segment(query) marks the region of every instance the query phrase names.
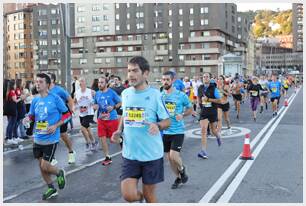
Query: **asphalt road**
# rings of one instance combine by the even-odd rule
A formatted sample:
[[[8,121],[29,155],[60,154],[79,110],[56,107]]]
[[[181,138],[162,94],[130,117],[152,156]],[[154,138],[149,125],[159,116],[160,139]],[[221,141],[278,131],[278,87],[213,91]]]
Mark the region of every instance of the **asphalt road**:
[[[302,140],[303,119],[302,110],[303,101],[302,88],[287,109],[283,116],[279,115],[267,129],[258,142],[252,149],[257,149],[265,136],[269,138],[254,160],[242,161],[226,181],[208,202],[218,202],[223,193],[238,181],[239,173],[249,161],[253,163],[240,182],[227,202],[240,203],[270,202],[279,203],[301,203],[303,199],[303,168],[302,157],[303,153]],[[41,195],[46,189],[40,174],[37,161],[33,157],[31,147],[22,151],[14,150],[4,152],[3,167],[3,190],[4,202],[17,203],[61,202],[70,203],[107,203],[126,202],[121,198],[120,187],[121,157],[119,145],[111,145],[110,150],[114,155],[112,164],[106,167],[101,165],[100,161],[104,158],[101,150],[90,154],[85,153],[84,139],[79,133],[71,136],[77,155],[77,161],[75,165],[67,165],[67,150],[62,142],[56,152],[59,167],[63,167],[67,173],[67,185],[64,190],[59,191],[58,197],[48,201],[41,201]],[[231,106],[232,126],[237,127],[232,135],[223,137],[223,145],[219,148],[214,138],[208,138],[208,150],[209,160],[198,159],[196,154],[200,151],[199,124],[191,117],[185,118],[187,133],[186,137],[181,154],[190,179],[187,183],[175,191],[170,188],[175,178],[170,169],[169,163],[165,158],[165,181],[157,185],[157,196],[159,202],[170,203],[198,203],[205,196],[239,156],[242,151],[244,140],[244,129],[250,129],[251,143],[272,118],[271,107],[263,113],[258,115],[257,123],[252,120],[248,101],[242,105],[242,111],[240,120],[235,119],[235,110]],[[267,135],[274,124],[275,128],[271,135]],[[282,117],[277,125],[278,117]]]

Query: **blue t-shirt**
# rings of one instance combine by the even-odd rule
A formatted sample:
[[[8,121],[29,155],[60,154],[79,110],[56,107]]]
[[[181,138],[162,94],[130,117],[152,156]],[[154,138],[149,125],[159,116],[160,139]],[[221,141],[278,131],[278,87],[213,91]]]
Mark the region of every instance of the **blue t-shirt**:
[[[182,91],[183,91],[185,87],[182,81],[183,80],[177,79],[173,82],[173,85],[177,90]]]
[[[51,89],[50,88],[49,92],[57,95],[62,99],[65,104],[67,102],[70,95],[69,94],[66,90],[61,87],[57,85],[56,85]]]
[[[165,119],[169,118],[169,115],[162,100],[161,93],[156,89],[149,87],[144,90],[140,91],[135,90],[134,87],[126,88],[122,93],[122,102],[124,130],[123,133],[124,134],[122,156],[127,159],[132,160],[145,161],[149,161],[156,160],[162,158],[164,154],[163,147],[163,143],[162,138],[160,132],[155,135],[151,135],[148,130],[149,130],[148,123],[155,123]]]
[[[271,95],[271,99],[272,98],[280,97],[281,95],[281,83],[279,81],[273,82],[274,81],[270,82],[269,81],[268,87],[271,92],[270,97]]]
[[[50,92],[47,97],[35,97],[32,101],[30,108],[29,115],[33,116],[35,117],[34,130],[34,142],[38,144],[44,145],[53,144],[59,142],[60,134],[60,130],[59,126],[54,134],[48,134],[47,131],[48,127],[53,125],[60,121],[62,114],[63,113],[68,111],[68,109],[60,97]]]
[[[118,96],[116,92],[109,88],[108,88],[106,92],[99,91],[95,93],[94,102],[96,105],[97,103],[99,107],[98,112],[98,118],[102,119],[103,120],[113,120],[117,119],[117,113],[116,109],[113,109],[109,114],[107,111],[107,107],[110,106],[114,106],[119,103],[121,102],[121,98]]]
[[[184,134],[184,122],[183,120],[177,121],[175,116],[184,112],[185,108],[189,109],[190,107],[191,109],[192,105],[187,95],[184,93],[173,88],[173,91],[169,94],[167,94],[164,90],[162,93],[162,98],[169,113],[171,122],[170,127],[163,131],[164,134]]]

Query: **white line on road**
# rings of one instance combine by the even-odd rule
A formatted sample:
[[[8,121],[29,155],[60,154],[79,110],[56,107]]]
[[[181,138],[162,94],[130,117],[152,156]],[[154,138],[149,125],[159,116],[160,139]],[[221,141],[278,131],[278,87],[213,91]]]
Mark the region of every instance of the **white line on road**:
[[[233,173],[239,165],[242,160],[240,160],[240,154],[234,161],[227,169],[222,175],[215,183],[207,192],[201,199],[199,202],[202,203],[209,203],[211,200],[219,190],[220,190],[227,180]],[[257,135],[250,145],[252,149],[260,139],[263,134],[269,129],[271,125],[275,120],[275,118],[272,118],[266,125]],[[284,106],[279,110],[279,114],[280,113],[284,110]],[[289,98],[289,103],[292,98],[293,98],[294,94]]]
[[[236,176],[232,181],[223,194],[219,199],[217,202],[218,203],[228,203],[237,189],[240,184],[244,178],[248,171],[251,167],[255,161],[256,160],[252,161],[247,161],[240,170]],[[264,137],[263,139],[256,148],[254,152],[253,151],[254,156],[258,156],[262,149],[263,149],[265,145],[272,135],[272,134],[279,124],[286,112],[289,108],[293,101],[290,101],[289,105],[286,107],[284,111],[280,116],[275,122],[271,128]],[[292,99],[293,100],[296,96],[298,91]]]
[[[106,158],[102,158],[95,161],[81,166],[72,170],[66,172],[66,176],[70,175],[74,173],[84,169],[88,167],[90,167],[104,160]],[[37,189],[45,185],[45,183],[41,183],[29,189],[25,190],[22,191],[17,194],[11,195],[3,199],[3,202],[13,199],[27,192],[32,190]],[[115,153],[109,156],[114,157],[118,155],[121,154],[121,150],[120,152]]]

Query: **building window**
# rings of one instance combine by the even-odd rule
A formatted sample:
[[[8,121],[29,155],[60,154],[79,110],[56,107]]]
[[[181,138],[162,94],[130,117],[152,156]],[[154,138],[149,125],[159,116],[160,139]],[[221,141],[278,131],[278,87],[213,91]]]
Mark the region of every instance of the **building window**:
[[[87,63],[87,59],[80,59],[80,64],[86,64]]]
[[[44,9],[42,9],[38,11],[38,15],[40,16],[45,15],[47,15],[47,11]]]
[[[78,18],[78,23],[82,23],[85,22],[85,17],[81,16],[79,17]]]
[[[56,9],[51,9],[51,14],[56,14],[56,12],[57,14]]]
[[[194,12],[193,8],[190,8],[190,14],[193,14]]]
[[[106,3],[104,3],[103,6],[103,10],[109,10],[110,5]]]
[[[169,16],[172,16],[172,10],[169,10],[169,14],[168,12]]]
[[[115,5],[117,10],[118,9],[119,9],[120,6],[119,3],[116,3]]]
[[[116,31],[119,31],[120,30],[120,26],[118,25],[116,25]]]
[[[168,26],[170,28],[172,28],[172,21],[169,21]]]
[[[190,37],[195,37],[195,32],[190,32]]]
[[[179,9],[179,15],[183,15],[183,9]]]
[[[185,68],[184,67],[180,67],[179,70],[180,73],[185,73]]]
[[[179,26],[182,27],[183,27],[183,21],[179,21]]]
[[[123,48],[121,47],[117,47],[117,52],[122,52],[123,50]]]
[[[133,51],[133,46],[129,46],[128,49],[128,51]]]
[[[116,14],[115,18],[117,19],[115,20],[119,20],[120,17],[119,16],[121,15],[117,14]]]
[[[207,14],[209,9],[207,8],[209,7],[204,7],[204,13],[206,13]]]
[[[137,3],[136,6],[138,7],[142,7],[143,5],[143,3]]]
[[[100,32],[101,29],[100,26],[93,26],[92,28],[92,32]]]
[[[241,39],[241,35],[239,33],[238,35],[238,39]]]
[[[183,38],[183,32],[180,32],[179,34],[179,38]]]
[[[136,26],[137,29],[143,29],[144,28],[144,24],[142,23],[137,23]]]
[[[47,40],[39,40],[39,45],[42,46],[47,46]]]
[[[126,5],[128,9],[130,7],[130,3],[128,3]]]
[[[110,58],[105,58],[105,60],[106,64],[110,64],[111,60]]]
[[[101,58],[95,58],[94,61],[95,64],[103,63],[102,62],[103,59]]]
[[[180,61],[184,61],[184,55],[179,55],[179,59]]]
[[[169,33],[169,39],[172,39],[172,33]]]
[[[48,64],[48,60],[40,60],[39,63],[41,65],[47,65]]]
[[[100,16],[92,16],[92,21],[95,22],[100,21]]]
[[[84,12],[85,11],[85,7],[81,6],[78,6],[77,8],[77,12]]]
[[[53,19],[52,21],[51,19],[51,24],[54,25],[59,24],[60,23],[58,19]],[[43,25],[47,25],[47,20],[46,22],[45,20],[46,23]]]
[[[47,30],[39,30],[38,32],[39,36],[47,36]]]
[[[109,25],[104,25],[103,27],[104,31],[109,31]]]
[[[133,35],[128,35],[128,40],[131,41],[133,40]]]
[[[130,30],[130,24],[127,24],[127,30]]]
[[[204,25],[208,25],[208,19],[204,19]]]
[[[240,22],[241,22],[241,17],[238,17],[237,21]]]
[[[194,26],[194,20],[190,20],[190,26]]]
[[[109,19],[107,15],[103,15],[103,20],[106,21]]]
[[[203,34],[203,36],[210,36],[210,32],[208,31],[204,31]]]
[[[22,23],[21,22],[18,26],[19,29],[24,29],[24,24]]]
[[[60,45],[60,40],[58,39],[52,39],[51,44],[54,45]]]
[[[85,31],[85,27],[78,27],[77,29],[78,33],[84,33]]]
[[[100,11],[100,6],[96,4],[92,6],[92,11]]]
[[[211,58],[212,57],[208,54],[204,54],[203,56],[202,54],[202,60],[210,60]]]
[[[127,13],[127,19],[131,18],[130,17],[130,13]]]
[[[209,43],[203,43],[202,46],[202,48],[206,49],[210,48],[210,47]]]
[[[202,27],[204,24],[204,19],[201,19],[200,23]]]
[[[116,62],[118,63],[122,63],[122,58],[116,58]]]

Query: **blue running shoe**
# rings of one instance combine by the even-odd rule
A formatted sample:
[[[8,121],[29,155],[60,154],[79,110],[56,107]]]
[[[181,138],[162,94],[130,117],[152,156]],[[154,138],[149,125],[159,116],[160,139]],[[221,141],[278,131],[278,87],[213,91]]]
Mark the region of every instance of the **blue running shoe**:
[[[205,151],[203,150],[202,150],[198,153],[198,157],[205,159],[208,159],[208,157]]]

